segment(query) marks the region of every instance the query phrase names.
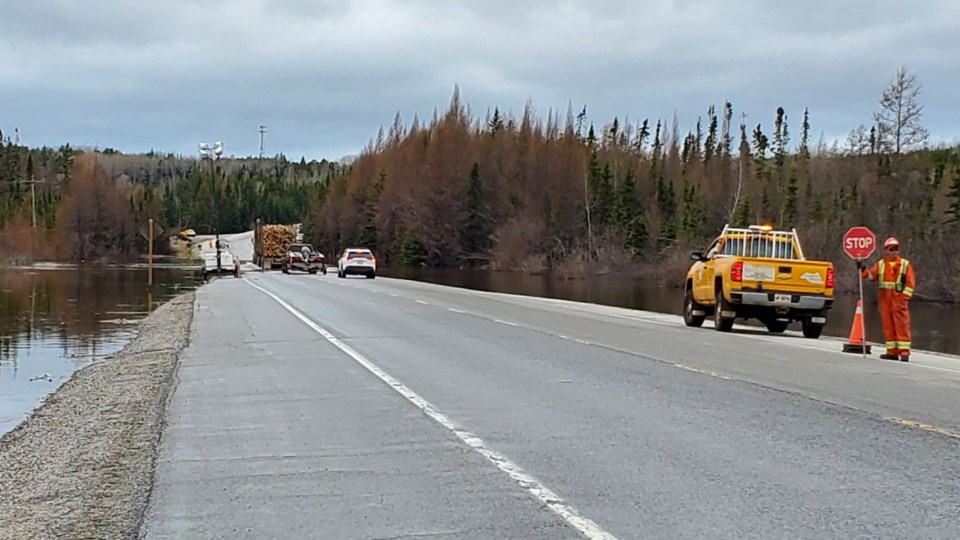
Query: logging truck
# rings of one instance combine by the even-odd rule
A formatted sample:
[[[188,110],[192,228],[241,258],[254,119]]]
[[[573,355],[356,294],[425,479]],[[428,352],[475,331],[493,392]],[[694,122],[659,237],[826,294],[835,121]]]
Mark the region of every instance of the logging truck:
[[[284,256],[289,246],[297,241],[299,235],[298,226],[288,225],[260,225],[255,232],[255,262],[262,269],[282,269],[284,264]]]

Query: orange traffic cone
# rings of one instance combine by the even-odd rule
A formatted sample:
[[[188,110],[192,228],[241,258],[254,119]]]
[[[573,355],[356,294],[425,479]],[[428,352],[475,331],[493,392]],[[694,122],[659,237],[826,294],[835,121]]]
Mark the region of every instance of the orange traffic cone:
[[[848,342],[843,345],[843,352],[863,354],[871,354],[871,346],[865,343],[863,333],[863,310],[862,301],[858,300],[854,318],[850,335]]]

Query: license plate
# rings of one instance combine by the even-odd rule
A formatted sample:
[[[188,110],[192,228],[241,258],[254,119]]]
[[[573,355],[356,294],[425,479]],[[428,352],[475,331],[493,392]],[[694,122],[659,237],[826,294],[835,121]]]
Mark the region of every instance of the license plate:
[[[787,294],[776,294],[773,300],[777,303],[791,303],[792,299],[791,295]]]

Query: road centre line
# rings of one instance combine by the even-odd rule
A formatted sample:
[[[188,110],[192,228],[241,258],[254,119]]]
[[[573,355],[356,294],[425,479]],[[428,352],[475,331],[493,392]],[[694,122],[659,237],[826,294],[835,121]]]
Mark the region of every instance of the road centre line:
[[[960,373],[960,370],[956,370],[952,369],[925,365],[914,362],[910,362],[905,364],[900,364],[909,366],[922,368],[948,372],[955,373]]]
[[[696,368],[682,364],[662,360],[657,358],[643,356],[631,351],[592,342],[559,334],[551,334],[556,337],[589,346],[598,346],[633,356],[637,356],[665,363],[687,371],[707,375],[724,380],[739,380],[750,381],[743,379],[739,379],[708,370]],[[886,421],[910,428],[922,430],[954,438],[960,439],[960,433],[920,422],[892,417],[883,417]],[[960,370],[920,364],[915,362],[895,364],[906,367],[916,367],[960,374]],[[806,349],[822,353],[835,353],[843,355],[840,351],[799,343],[790,343],[789,346]],[[668,326],[681,327],[674,323],[607,313],[614,317],[633,320],[637,322],[649,322]],[[780,338],[773,338],[769,336],[745,334],[734,334],[742,337],[768,343],[780,343]],[[467,312],[453,308],[447,308],[451,311],[476,316],[488,320],[512,326],[522,326],[518,324]],[[810,399],[822,401],[818,398],[801,394]],[[752,329],[754,328],[742,325],[742,329]],[[585,310],[576,310],[586,313],[593,313]],[[393,297],[398,295],[390,293]]]
[[[422,300],[419,300],[419,299],[415,301],[420,304],[427,305],[428,303]]]
[[[772,338],[768,336],[757,335],[738,333],[733,333],[732,335],[764,342],[785,345],[791,347],[804,349],[821,353],[836,353],[843,356],[842,350],[827,349],[813,345],[808,345],[796,342],[785,343],[782,337],[778,337]],[[672,322],[642,317],[637,317],[612,313],[603,313],[585,310],[580,309],[581,312],[592,314],[629,320],[641,323],[646,323],[672,327],[681,329],[684,327],[677,323],[683,321],[677,316],[677,322]],[[903,365],[911,367],[915,367],[955,373],[960,373],[960,370],[926,365],[915,362],[911,362]],[[743,325],[737,325],[736,330],[757,330],[757,328]],[[839,342],[839,340],[829,340]],[[587,342],[580,342],[587,344]]]
[[[562,498],[516,464],[494,450],[488,448],[485,442],[474,434],[460,427],[451,419],[426,400],[306,316],[269,290],[247,281],[250,286],[259,290],[273,299],[289,312],[346,354],[381,380],[435,421],[455,434],[460,440],[479,453],[571,526],[589,540],[616,540],[616,537],[566,503]]]
[[[940,428],[932,425],[910,420],[893,417],[888,417],[884,419],[889,422],[895,423],[906,427],[928,431],[953,438],[960,439],[960,433],[955,432],[944,428]]]

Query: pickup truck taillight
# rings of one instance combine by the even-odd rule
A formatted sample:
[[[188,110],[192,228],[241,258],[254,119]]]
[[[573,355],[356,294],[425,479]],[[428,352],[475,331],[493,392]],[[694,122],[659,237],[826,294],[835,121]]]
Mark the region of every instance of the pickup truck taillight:
[[[830,289],[834,288],[835,282],[835,272],[833,268],[828,268],[826,275],[826,288]]]
[[[742,282],[743,278],[743,261],[737,261],[732,265],[731,272],[731,280],[734,282]]]

